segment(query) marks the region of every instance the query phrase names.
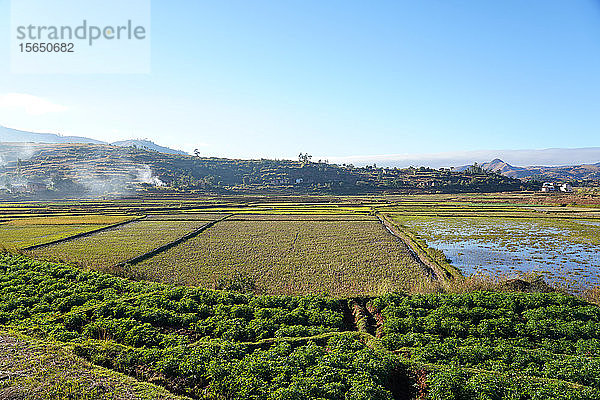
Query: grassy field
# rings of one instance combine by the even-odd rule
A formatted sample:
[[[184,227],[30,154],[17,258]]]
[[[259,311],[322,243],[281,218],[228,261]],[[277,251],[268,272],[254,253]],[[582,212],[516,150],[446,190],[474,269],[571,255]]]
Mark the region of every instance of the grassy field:
[[[298,294],[320,292],[338,295],[376,294],[396,290],[407,290],[415,286],[429,284],[426,275],[410,254],[403,242],[388,233],[376,218],[353,220],[340,219],[333,221],[320,217],[316,218],[271,216],[246,216],[242,218],[233,217],[216,225],[198,236],[135,266],[136,270],[148,279],[172,283],[210,287],[220,278],[238,273],[254,281],[259,292],[266,293]]]
[[[255,214],[245,213],[247,214],[237,214],[228,220],[232,221],[352,221],[356,222],[367,221],[373,221],[374,217],[370,215],[358,214],[275,214],[271,213]]]
[[[5,225],[0,227],[0,246],[7,249],[18,249],[51,242],[69,237],[74,235],[91,231],[103,227],[103,225],[37,225],[15,226]]]
[[[164,221],[141,220],[76,239],[62,242],[33,250],[32,254],[41,258],[58,259],[96,268],[105,269],[150,251],[160,246],[177,239],[182,236],[205,225],[208,221],[199,220],[185,221],[170,220]]]
[[[529,193],[521,194],[483,194],[346,197],[311,196],[274,198],[245,196],[148,199],[4,205],[8,221],[0,225],[0,235],[9,247],[20,247],[52,241],[102,226],[96,225],[145,215],[145,221],[39,249],[35,256],[67,260],[98,268],[105,268],[145,253],[182,236],[204,223],[230,215],[229,220],[218,223],[201,234],[132,267],[136,278],[144,277],[154,280],[212,287],[224,278],[233,276],[254,282],[256,289],[266,293],[305,293],[316,291],[334,294],[381,293],[390,290],[418,291],[432,287],[422,266],[406,251],[406,246],[379,225],[372,214],[388,215],[407,230],[403,240],[424,242],[443,251],[463,273],[483,272],[503,276],[513,276],[532,271],[541,272],[554,282],[585,285],[597,283],[597,224],[600,220],[600,209],[587,204],[556,206],[556,201],[540,205],[544,197]],[[433,249],[425,249],[425,257],[444,261],[444,255]],[[454,245],[462,240],[465,248]],[[496,233],[483,227],[496,227]]]
[[[73,225],[110,225],[125,221],[132,219],[132,217],[126,216],[93,215],[78,216],[70,215],[50,215],[52,216],[36,217],[31,217],[11,220],[4,225],[9,226],[29,226],[34,225],[38,226],[43,225],[54,225],[58,226]]]
[[[61,215],[59,216],[34,217],[13,219],[0,224],[0,246],[9,249],[21,249],[30,246],[38,245],[51,242],[82,233],[92,231],[110,225],[128,220],[131,217],[94,215],[92,216],[79,216]]]
[[[145,219],[151,221],[159,220],[167,221],[171,220],[178,221],[211,221],[220,219],[228,215],[223,213],[219,214],[215,213],[176,213],[170,214],[156,213],[148,214]]]

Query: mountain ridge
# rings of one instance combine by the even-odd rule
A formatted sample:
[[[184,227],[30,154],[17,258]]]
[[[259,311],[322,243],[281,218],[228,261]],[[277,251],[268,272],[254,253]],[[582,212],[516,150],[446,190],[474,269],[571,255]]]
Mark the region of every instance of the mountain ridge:
[[[0,142],[17,142],[40,143],[81,143],[102,144],[106,142],[81,136],[64,136],[52,133],[40,133],[8,128],[0,125]]]
[[[149,150],[156,151],[162,153],[168,154],[189,155],[189,154],[181,150],[174,149],[167,147],[159,145],[149,140],[145,139],[130,139],[126,140],[116,141],[109,144],[121,147],[134,147]]]
[[[494,157],[494,151],[479,151],[456,153],[448,153],[414,156],[414,165],[431,167],[435,168],[446,164],[450,165],[452,155],[462,154],[462,157],[470,157],[470,159],[464,159],[464,165],[453,169],[459,172],[467,170],[476,161],[489,154],[494,159],[479,165],[487,171],[495,172],[510,178],[515,178],[523,180],[549,180],[553,181],[568,180],[600,180],[600,162],[592,163],[579,163],[575,161],[569,164],[564,164],[565,161],[580,159],[591,160],[600,160],[600,147],[589,147],[587,148],[573,148],[569,149],[551,148],[540,150],[529,150],[497,151]],[[159,145],[147,139],[130,139],[117,141],[109,143],[81,136],[64,136],[52,133],[38,133],[14,129],[0,126],[0,142],[46,143],[55,144],[63,144],[74,143],[110,145],[120,147],[131,147],[144,150],[150,150],[165,154],[190,156],[187,152]],[[521,159],[542,161],[537,165],[517,166],[513,163],[504,161],[504,156],[508,155],[513,159],[518,159],[519,154],[528,156]],[[551,164],[560,164],[548,166],[541,165],[545,162]],[[388,156],[377,156],[383,158]]]
[[[567,180],[571,181],[578,180],[600,180],[600,162],[592,164],[585,164],[565,166],[530,166],[524,167],[514,166],[498,158],[495,159],[480,166],[487,171],[498,173],[508,177],[524,180],[529,180],[534,179],[538,180],[561,181]]]
[[[0,125],[0,142],[15,143],[37,143],[60,144],[74,143],[87,144],[107,144],[120,147],[134,147],[168,154],[189,155],[186,152],[159,145],[147,139],[130,139],[117,141],[110,143],[81,136],[65,136],[53,133],[42,133],[26,131],[5,127]]]
[[[56,144],[0,143],[0,195],[11,198],[21,192],[31,196],[72,196],[72,198],[111,195],[134,194],[138,190],[172,191],[178,193],[245,193],[314,194],[422,193],[441,193],[515,191],[526,189],[530,186],[516,179],[480,171],[455,172],[447,170],[435,170],[427,168],[388,169],[369,167],[354,167],[307,160],[233,159],[161,153],[131,146],[119,147],[106,144]]]

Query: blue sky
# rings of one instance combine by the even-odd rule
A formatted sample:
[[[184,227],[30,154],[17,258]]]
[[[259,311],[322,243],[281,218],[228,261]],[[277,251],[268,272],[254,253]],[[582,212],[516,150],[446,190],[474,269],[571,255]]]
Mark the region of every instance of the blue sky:
[[[419,1],[214,1],[152,0],[151,74],[45,75],[10,74],[9,64],[9,0],[0,0],[0,78],[0,125],[21,129],[81,135],[109,141],[134,137],[150,139],[161,144],[190,151],[197,147],[205,156],[295,158],[300,151],[328,158],[366,155],[451,152],[488,149],[511,149],[600,146],[600,2],[591,0]]]

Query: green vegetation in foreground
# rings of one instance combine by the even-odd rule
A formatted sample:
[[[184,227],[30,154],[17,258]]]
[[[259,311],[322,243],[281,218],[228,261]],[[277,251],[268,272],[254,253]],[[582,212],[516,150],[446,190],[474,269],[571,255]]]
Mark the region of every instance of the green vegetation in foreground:
[[[5,327],[45,341],[52,340],[95,364],[164,386],[171,391],[203,399],[277,399],[388,400],[409,394],[415,397],[421,394],[432,400],[451,399],[600,399],[600,309],[577,298],[559,294],[539,294],[479,292],[457,295],[437,294],[409,296],[397,294],[348,301],[316,296],[260,296],[127,280],[96,272],[84,271],[65,265],[36,261],[19,255],[1,254],[0,259],[0,321]],[[355,314],[354,324],[347,319],[350,307]],[[10,380],[1,384],[10,387]]]
[[[13,331],[0,331],[0,368],[1,372],[0,399],[26,399],[30,398],[41,399],[102,400],[118,399],[131,400],[183,400],[188,398],[174,395],[162,388],[104,368],[93,365],[74,354],[71,346],[49,341],[42,341],[28,337]]]

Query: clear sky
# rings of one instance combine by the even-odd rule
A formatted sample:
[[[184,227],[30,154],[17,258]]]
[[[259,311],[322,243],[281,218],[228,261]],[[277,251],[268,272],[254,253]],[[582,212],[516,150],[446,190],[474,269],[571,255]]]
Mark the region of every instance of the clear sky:
[[[26,75],[10,73],[8,56],[10,0],[0,0],[0,125],[21,129],[81,135],[108,141],[135,137],[190,151],[197,147],[206,156],[294,158],[302,151],[321,157],[503,149],[600,146],[600,2],[592,0],[414,1],[319,1],[315,0],[273,1],[214,1],[152,0],[151,73],[135,75]]]

